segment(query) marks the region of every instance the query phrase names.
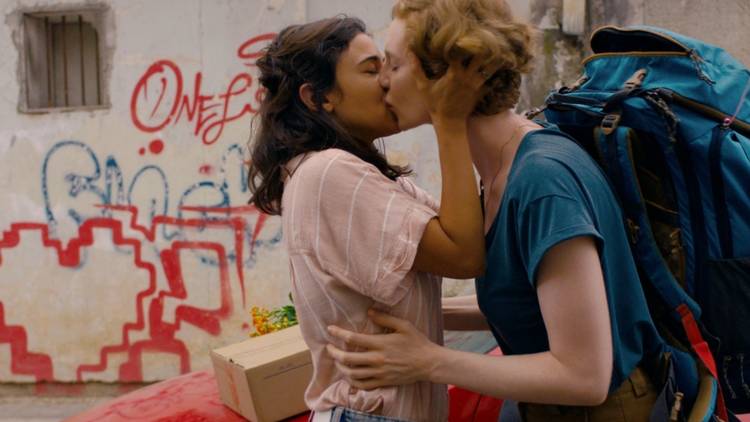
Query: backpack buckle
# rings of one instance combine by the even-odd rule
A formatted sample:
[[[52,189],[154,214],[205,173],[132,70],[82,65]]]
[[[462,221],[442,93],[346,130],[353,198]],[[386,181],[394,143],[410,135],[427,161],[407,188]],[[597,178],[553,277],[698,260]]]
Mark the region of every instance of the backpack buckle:
[[[617,128],[622,117],[618,114],[607,114],[603,119],[601,123],[601,130],[603,134],[607,135],[611,135]]]
[[[631,90],[641,88],[644,80],[648,73],[646,69],[644,68],[636,71],[623,85],[623,89]]]

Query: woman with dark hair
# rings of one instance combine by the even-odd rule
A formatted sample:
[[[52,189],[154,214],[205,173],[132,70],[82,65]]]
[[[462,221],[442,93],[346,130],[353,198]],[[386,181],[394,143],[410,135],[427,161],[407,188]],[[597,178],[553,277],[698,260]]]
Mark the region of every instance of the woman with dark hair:
[[[383,332],[368,320],[367,311],[371,306],[409,321],[434,343],[442,343],[440,275],[467,279],[483,272],[484,252],[480,205],[467,140],[467,119],[480,97],[486,77],[476,64],[451,64],[443,78],[428,83],[423,77],[416,92],[429,106],[427,111],[436,130],[443,181],[441,206],[406,178],[407,170],[389,164],[373,145],[375,139],[397,133],[399,123],[384,103],[384,93],[378,79],[382,63],[381,55],[359,19],[340,17],[284,28],[258,62],[261,83],[267,91],[260,108],[260,125],[252,148],[249,181],[254,205],[267,213],[281,215],[285,242],[289,254],[292,291],[304,337],[312,352],[314,375],[305,397],[317,420],[440,421],[447,419],[446,386],[423,382],[364,391],[350,385],[324,349],[330,341],[348,351],[346,344],[331,337],[325,328],[334,324],[362,334]]]

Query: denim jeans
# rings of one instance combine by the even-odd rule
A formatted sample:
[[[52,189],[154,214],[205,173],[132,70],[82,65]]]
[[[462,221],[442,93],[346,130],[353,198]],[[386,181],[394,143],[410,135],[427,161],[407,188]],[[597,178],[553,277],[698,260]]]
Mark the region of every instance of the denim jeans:
[[[401,420],[378,415],[369,414],[341,407],[337,407],[331,410],[331,417],[330,422],[406,422]]]

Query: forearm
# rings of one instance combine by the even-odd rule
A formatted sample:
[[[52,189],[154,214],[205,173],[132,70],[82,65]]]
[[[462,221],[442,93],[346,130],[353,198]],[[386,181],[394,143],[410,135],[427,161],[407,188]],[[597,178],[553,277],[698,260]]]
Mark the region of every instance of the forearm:
[[[508,356],[491,356],[457,351],[441,347],[434,349],[429,358],[431,362],[428,377],[431,382],[456,385],[460,387],[494,397],[514,400],[522,402],[568,405],[597,405],[605,399],[606,393],[602,397],[602,386],[593,384],[591,380],[595,378],[586,375],[585,371],[566,365],[549,352],[528,355]]]
[[[489,330],[486,319],[479,308],[475,294],[467,296],[463,296],[443,298],[442,303],[444,326],[445,330],[468,331],[482,331]]]
[[[433,124],[436,131],[440,160],[442,180],[441,206],[438,217],[441,226],[448,237],[469,256],[484,256],[483,221],[476,180],[468,144],[466,122],[462,121],[445,119],[434,119]]]

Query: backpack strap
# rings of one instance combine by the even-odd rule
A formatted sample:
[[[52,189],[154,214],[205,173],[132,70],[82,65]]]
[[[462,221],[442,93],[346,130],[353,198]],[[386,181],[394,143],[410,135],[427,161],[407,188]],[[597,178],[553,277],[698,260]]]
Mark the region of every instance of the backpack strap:
[[[715,380],[719,380],[715,361],[706,341],[704,340],[695,318],[687,305],[683,304],[676,309],[681,316],[681,322],[693,350],[696,354],[705,368],[707,369]],[[717,381],[718,393],[716,398],[717,416],[724,421],[728,421],[728,415],[720,385]]]
[[[632,145],[633,139],[638,136],[635,131],[629,127],[619,126],[609,136],[602,130],[596,128],[598,148],[603,156],[602,163],[620,199],[625,215],[625,222],[629,231],[632,249],[647,276],[648,280],[654,287],[670,309],[675,310],[681,305],[685,304],[694,315],[701,315],[699,306],[680,285],[665,263],[654,238],[644,201],[637,178],[633,158]],[[677,322],[681,319],[679,312],[675,312],[673,316]]]
[[[703,365],[710,373],[715,380],[719,380],[714,358],[702,335],[695,318],[700,312],[698,305],[683,289],[665,264],[653,235],[637,177],[633,157],[632,141],[637,135],[633,129],[619,125],[613,131],[597,129],[597,145],[603,156],[602,163],[620,198],[630,234],[632,249],[643,269],[647,280],[656,290],[670,309],[674,310],[673,316],[681,323],[693,350]],[[724,421],[728,420],[727,411],[720,388],[717,397],[717,416]]]

